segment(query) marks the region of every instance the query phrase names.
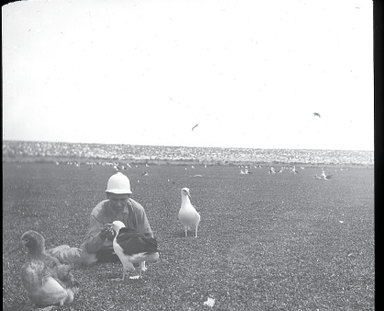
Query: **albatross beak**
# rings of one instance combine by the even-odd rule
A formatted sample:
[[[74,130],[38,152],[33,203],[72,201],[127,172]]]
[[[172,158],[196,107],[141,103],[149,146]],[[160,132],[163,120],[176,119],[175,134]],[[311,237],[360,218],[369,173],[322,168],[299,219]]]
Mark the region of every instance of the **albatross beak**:
[[[190,192],[187,190],[183,191],[186,193],[189,198],[191,198]]]

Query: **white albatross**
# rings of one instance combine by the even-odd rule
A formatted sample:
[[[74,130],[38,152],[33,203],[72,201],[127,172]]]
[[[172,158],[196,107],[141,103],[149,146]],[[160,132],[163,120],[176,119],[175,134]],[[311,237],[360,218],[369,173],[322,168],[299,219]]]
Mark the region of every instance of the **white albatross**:
[[[182,200],[181,207],[178,214],[178,217],[184,228],[185,232],[185,237],[187,237],[188,228],[189,229],[195,228],[195,237],[197,237],[198,226],[200,221],[200,215],[193,206],[190,201],[190,193],[188,188],[182,188],[181,190],[181,194]]]

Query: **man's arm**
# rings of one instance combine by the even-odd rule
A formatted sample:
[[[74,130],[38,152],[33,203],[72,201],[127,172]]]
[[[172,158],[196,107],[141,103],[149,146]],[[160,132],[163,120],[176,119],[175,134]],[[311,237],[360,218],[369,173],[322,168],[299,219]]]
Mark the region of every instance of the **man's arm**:
[[[88,253],[96,253],[103,245],[104,241],[100,238],[100,234],[101,230],[105,227],[103,223],[92,214],[91,213],[90,220],[90,228],[88,232],[87,237],[84,243],[83,242],[83,246]]]

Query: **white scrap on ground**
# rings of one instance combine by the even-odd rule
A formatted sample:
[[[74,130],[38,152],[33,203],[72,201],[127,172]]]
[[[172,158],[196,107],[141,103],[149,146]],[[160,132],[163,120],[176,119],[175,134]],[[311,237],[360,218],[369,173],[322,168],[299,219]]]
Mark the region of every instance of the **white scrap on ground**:
[[[209,297],[208,296],[207,301],[204,302],[203,305],[206,305],[210,307],[213,307],[215,302],[215,299]]]

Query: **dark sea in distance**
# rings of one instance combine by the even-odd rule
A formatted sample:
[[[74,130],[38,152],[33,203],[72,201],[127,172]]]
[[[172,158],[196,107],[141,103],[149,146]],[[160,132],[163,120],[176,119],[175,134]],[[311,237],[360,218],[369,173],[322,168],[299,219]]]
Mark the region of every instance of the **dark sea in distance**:
[[[80,143],[50,142],[12,141],[3,141],[3,161],[55,161],[64,162],[70,159],[85,162],[114,161],[118,163],[129,163],[180,164],[191,163],[232,165],[251,163],[268,164],[272,163],[277,164],[333,165],[341,165],[374,166],[374,150],[327,150],[305,149],[264,149],[242,148],[198,147],[137,145]]]

